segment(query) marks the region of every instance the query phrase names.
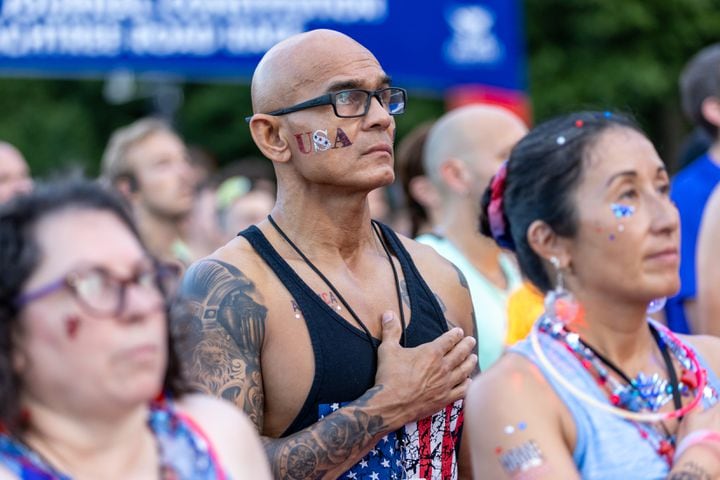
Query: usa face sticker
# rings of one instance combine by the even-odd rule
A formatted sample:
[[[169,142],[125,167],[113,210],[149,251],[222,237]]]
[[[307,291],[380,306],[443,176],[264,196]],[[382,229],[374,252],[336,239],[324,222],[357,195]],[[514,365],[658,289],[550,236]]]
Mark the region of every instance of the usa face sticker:
[[[337,128],[332,136],[330,129],[322,129],[294,134],[300,152],[304,154],[310,154],[318,152],[323,152],[328,150],[347,147],[353,144],[345,132],[341,128]]]

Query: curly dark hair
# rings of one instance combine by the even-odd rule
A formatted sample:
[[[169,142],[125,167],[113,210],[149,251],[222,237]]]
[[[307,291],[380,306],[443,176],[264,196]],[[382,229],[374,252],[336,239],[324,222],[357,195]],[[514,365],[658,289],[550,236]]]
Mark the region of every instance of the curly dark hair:
[[[572,197],[581,180],[588,155],[602,133],[611,128],[629,128],[645,135],[631,117],[617,113],[588,111],[567,114],[544,122],[532,129],[513,149],[507,164],[505,187],[502,196],[502,213],[506,230],[497,238],[491,232],[488,215],[488,208],[491,198],[491,186],[487,188],[483,196],[480,220],[480,232],[495,239],[497,243],[514,251],[524,275],[542,291],[549,291],[553,286],[541,259],[531,247],[527,238],[527,231],[533,221],[540,220],[546,223],[557,235],[569,238],[576,236],[578,225],[577,210],[572,201]]]
[[[19,308],[15,302],[28,279],[39,265],[43,255],[36,238],[36,225],[43,219],[71,208],[106,211],[115,215],[142,244],[139,234],[121,199],[94,182],[77,178],[58,181],[38,186],[33,192],[20,196],[0,207],[0,421],[7,430],[14,431],[21,427],[21,409],[19,399],[22,383],[13,366],[14,339],[19,328],[18,319]],[[174,344],[168,326],[168,365],[164,381],[164,391],[173,396],[179,396],[189,391],[182,376]]]

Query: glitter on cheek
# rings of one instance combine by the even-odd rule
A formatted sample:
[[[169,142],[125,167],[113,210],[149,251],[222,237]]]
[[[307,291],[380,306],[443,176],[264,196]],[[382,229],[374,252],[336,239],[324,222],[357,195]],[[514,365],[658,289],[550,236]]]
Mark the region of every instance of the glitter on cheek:
[[[518,429],[522,431],[524,431],[527,427],[527,426],[526,422],[520,422],[518,425]]]
[[[620,224],[618,227],[618,231],[621,232],[623,232],[625,228],[624,225]]]
[[[624,218],[632,216],[635,212],[635,207],[627,205],[619,204],[612,204],[611,209],[613,213],[616,218]]]
[[[509,435],[510,434],[514,433],[515,429],[512,425],[509,425],[504,428],[504,432]]]
[[[616,237],[615,236],[614,234],[610,234],[608,238],[609,238],[610,241],[614,241]]]

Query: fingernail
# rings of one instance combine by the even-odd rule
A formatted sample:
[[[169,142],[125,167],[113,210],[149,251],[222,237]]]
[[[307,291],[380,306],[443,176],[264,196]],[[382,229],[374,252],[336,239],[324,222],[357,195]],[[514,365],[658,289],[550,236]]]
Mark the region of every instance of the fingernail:
[[[388,323],[392,321],[393,317],[393,316],[392,312],[384,312],[382,318],[382,322],[384,323]]]

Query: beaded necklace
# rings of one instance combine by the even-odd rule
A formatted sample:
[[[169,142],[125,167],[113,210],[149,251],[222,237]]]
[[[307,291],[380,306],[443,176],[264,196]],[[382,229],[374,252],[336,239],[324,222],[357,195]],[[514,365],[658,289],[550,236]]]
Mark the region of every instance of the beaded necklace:
[[[692,350],[670,332],[663,328],[665,339],[661,338],[655,326],[650,322],[650,328],[667,364],[670,383],[656,374],[650,377],[638,375],[635,380],[630,379],[616,366],[606,359],[581,339],[577,333],[568,330],[563,323],[545,316],[540,319],[531,333],[531,342],[534,350],[540,360],[552,375],[567,387],[571,393],[592,405],[624,418],[636,427],[641,437],[650,443],[655,451],[671,466],[674,452],[674,439],[661,422],[670,418],[679,418],[696,406],[702,397],[715,396],[714,390],[707,386],[706,372],[701,368]],[[573,354],[609,397],[610,405],[604,404],[576,388],[560,375],[541,350],[537,336],[538,332],[545,333],[555,340],[561,342],[569,352]],[[678,381],[667,350],[671,352],[683,369],[680,383]],[[657,412],[667,402],[674,397],[676,409],[670,412]],[[690,396],[691,390],[695,390],[695,398],[685,406],[681,404],[680,395]],[[616,372],[626,383],[622,383],[609,374],[608,368]],[[665,432],[661,432],[647,423],[659,423]]]

